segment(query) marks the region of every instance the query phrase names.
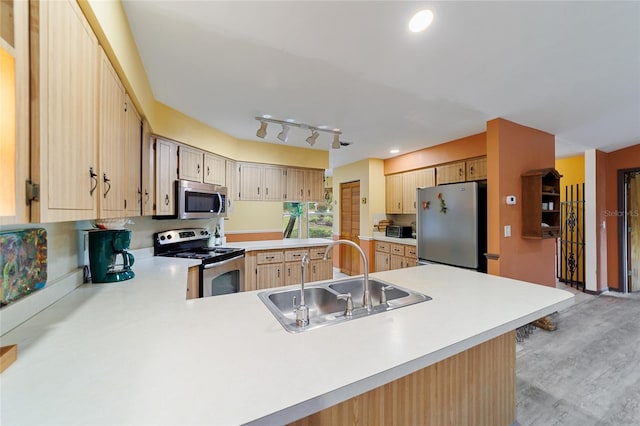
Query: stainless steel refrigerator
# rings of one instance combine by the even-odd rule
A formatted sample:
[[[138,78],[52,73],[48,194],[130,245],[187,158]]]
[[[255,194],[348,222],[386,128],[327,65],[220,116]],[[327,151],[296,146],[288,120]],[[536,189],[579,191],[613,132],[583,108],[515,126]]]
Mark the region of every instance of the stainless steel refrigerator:
[[[442,185],[433,187],[417,189],[417,211],[416,234],[419,263],[439,263],[486,272],[486,231],[487,227],[486,186],[484,182],[467,182],[463,183]]]

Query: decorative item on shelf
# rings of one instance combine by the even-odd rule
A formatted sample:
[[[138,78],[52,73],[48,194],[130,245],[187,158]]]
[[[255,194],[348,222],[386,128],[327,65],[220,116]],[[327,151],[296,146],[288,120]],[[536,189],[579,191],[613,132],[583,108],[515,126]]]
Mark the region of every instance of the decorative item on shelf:
[[[447,209],[446,202],[443,197],[442,194],[443,193],[438,193],[438,195],[437,197],[440,201],[440,212],[444,214],[448,213],[447,212]]]
[[[269,123],[277,124],[282,126],[282,130],[277,136],[278,139],[286,143],[289,137],[288,133],[291,127],[295,127],[311,131],[311,135],[304,140],[311,146],[314,146],[319,136],[319,132],[324,132],[331,133],[333,137],[331,145],[333,149],[339,149],[343,147],[351,145],[351,142],[340,141],[340,137],[343,132],[337,128],[330,129],[323,126],[315,126],[290,120],[282,120],[274,119],[269,116],[255,117],[260,123],[260,127],[256,133],[256,136],[264,139],[267,134],[267,127]]]

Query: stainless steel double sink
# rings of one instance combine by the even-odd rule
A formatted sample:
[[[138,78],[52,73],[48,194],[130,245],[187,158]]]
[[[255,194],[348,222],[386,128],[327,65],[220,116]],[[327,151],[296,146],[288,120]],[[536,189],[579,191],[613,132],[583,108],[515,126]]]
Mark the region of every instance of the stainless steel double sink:
[[[277,289],[265,291],[257,294],[270,311],[287,331],[296,333],[376,314],[430,300],[431,297],[415,291],[407,289],[373,278],[368,279],[373,308],[369,311],[362,307],[363,295],[363,277],[357,277],[306,286],[304,292],[305,303],[309,308],[309,324],[305,326],[297,326],[295,308],[300,302],[300,287],[292,287],[285,289]],[[345,316],[346,300],[338,299],[338,295],[351,293],[354,308],[350,316]],[[380,303],[383,286],[386,290],[386,303]]]

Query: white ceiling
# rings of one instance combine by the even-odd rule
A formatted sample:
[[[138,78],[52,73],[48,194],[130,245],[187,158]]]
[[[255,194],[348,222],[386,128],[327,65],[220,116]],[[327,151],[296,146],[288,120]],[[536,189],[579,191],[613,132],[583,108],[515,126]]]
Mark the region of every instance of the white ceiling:
[[[500,117],[556,135],[556,156],[575,155],[593,147],[607,152],[640,142],[640,2],[587,2],[565,1],[543,2],[284,1],[156,1],[122,0],[156,99],[234,137],[281,144],[276,138],[281,126],[271,124],[265,140],[255,137],[259,124],[253,117],[268,114],[274,118],[342,129],[342,140],[354,143],[339,150],[330,150],[331,135],[322,132],[314,148],[330,151],[330,168],[366,158],[390,158],[389,148],[400,148],[400,154],[485,131],[487,120]],[[436,15],[432,26],[423,33],[410,33],[406,26],[413,13],[428,6]],[[287,144],[305,147],[308,131],[292,128]]]

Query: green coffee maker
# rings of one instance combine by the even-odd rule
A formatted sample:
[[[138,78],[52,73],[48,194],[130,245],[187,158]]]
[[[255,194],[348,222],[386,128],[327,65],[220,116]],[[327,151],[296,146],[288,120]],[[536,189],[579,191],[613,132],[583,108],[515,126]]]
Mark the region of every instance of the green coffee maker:
[[[127,230],[94,230],[89,232],[89,255],[91,279],[92,283],[108,283],[122,281],[133,278],[135,275],[131,268],[134,263],[134,256],[126,250],[129,248],[131,237],[131,231]]]

